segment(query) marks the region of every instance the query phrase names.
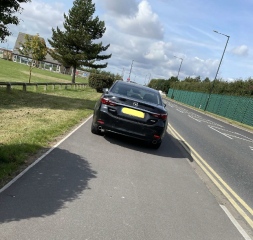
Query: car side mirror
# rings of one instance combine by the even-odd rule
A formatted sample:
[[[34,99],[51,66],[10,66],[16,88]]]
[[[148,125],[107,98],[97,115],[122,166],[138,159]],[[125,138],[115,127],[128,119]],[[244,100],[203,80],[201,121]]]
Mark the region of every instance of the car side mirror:
[[[107,94],[109,90],[108,88],[103,88],[103,93]]]
[[[166,107],[166,104],[164,102],[164,107]]]

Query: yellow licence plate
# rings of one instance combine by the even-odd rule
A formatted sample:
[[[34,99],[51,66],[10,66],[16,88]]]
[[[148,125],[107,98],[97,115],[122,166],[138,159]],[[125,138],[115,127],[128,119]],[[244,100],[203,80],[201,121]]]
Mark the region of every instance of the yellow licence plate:
[[[132,109],[126,108],[122,108],[122,113],[133,116],[141,118],[144,118],[145,114],[143,112]]]

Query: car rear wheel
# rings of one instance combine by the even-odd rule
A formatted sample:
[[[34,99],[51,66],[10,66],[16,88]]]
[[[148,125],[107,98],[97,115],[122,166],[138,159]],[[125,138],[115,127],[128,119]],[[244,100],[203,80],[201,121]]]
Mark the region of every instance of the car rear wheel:
[[[156,144],[151,143],[151,147],[154,149],[159,149],[161,145],[161,141],[160,143],[156,143]]]
[[[99,131],[97,127],[93,125],[93,122],[91,125],[91,132],[94,134],[99,134]]]

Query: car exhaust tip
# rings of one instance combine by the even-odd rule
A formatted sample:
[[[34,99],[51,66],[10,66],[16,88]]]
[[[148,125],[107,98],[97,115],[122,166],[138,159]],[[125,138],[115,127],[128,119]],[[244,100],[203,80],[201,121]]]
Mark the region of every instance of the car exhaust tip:
[[[98,130],[102,131],[102,126],[100,126],[99,125]]]
[[[157,144],[157,140],[153,140],[152,143],[152,144],[156,145]]]

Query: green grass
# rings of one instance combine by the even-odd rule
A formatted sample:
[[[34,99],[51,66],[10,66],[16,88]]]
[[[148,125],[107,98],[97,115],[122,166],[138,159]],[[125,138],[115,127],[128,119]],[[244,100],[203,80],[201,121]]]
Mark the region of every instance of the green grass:
[[[186,106],[195,110],[203,113],[214,117],[218,119],[223,120],[233,125],[239,126],[249,130],[253,131],[253,127],[239,122],[235,121],[231,119],[226,118],[222,116],[214,114],[215,113],[208,112],[201,109],[197,108],[194,107],[177,101],[170,98],[166,96],[166,98],[170,100],[180,104]]]
[[[40,149],[49,147],[51,143],[58,136],[65,133],[69,129],[93,113],[93,109],[101,94],[88,87],[84,89],[74,90],[75,89],[61,90],[57,89],[53,91],[51,90],[46,91],[39,89],[38,93],[31,90],[25,92],[15,89],[8,94],[4,88],[0,88],[0,176],[0,184],[5,182],[8,177],[13,175],[16,170],[26,165],[25,160]]]
[[[0,82],[28,82],[29,76],[29,67],[26,65],[0,59]],[[52,72],[45,70],[34,68],[32,72],[32,76],[31,81],[32,83],[36,83],[67,82],[71,82],[72,78],[70,75],[66,75],[59,73]],[[87,79],[78,77],[76,79],[77,84],[78,83],[87,83],[88,81]]]

